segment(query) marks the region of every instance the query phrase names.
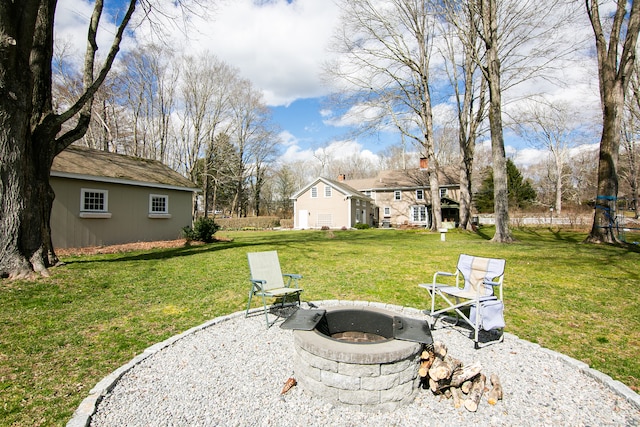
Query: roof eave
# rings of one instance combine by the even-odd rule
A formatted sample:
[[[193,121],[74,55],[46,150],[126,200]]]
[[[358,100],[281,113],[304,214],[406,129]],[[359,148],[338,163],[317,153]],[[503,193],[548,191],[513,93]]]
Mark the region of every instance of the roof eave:
[[[51,176],[54,177],[81,180],[126,185],[131,185],[145,187],[167,189],[167,190],[188,191],[197,193],[202,191],[201,189],[194,187],[188,187],[165,184],[131,180],[98,176],[82,174],[69,173],[65,172],[51,171]]]

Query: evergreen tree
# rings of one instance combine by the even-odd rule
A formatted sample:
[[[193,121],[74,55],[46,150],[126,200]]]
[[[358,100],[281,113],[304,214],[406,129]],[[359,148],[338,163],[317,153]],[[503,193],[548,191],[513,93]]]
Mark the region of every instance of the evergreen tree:
[[[521,173],[511,159],[507,159],[508,192],[509,204],[510,207],[522,209],[528,207],[536,198],[536,194],[531,184],[528,180],[524,180]],[[475,194],[474,200],[477,210],[482,213],[492,213],[494,205],[493,199],[494,193],[493,189],[494,185],[493,180],[493,171],[490,167],[485,170],[486,176],[479,190]]]

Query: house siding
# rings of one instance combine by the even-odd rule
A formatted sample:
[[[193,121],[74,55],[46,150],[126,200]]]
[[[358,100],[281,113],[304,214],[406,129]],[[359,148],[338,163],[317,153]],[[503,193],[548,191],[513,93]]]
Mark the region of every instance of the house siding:
[[[339,228],[343,226],[349,226],[349,209],[348,200],[344,200],[345,198],[344,194],[333,188],[330,198],[325,196],[325,184],[321,183],[317,185],[318,193],[317,197],[311,197],[311,188],[299,196],[296,201],[297,207],[296,211],[305,210],[308,212],[308,228],[321,228],[324,226],[331,228]],[[300,228],[298,216],[295,221],[297,227]]]
[[[56,195],[53,205],[51,221],[53,247],[65,248],[110,245],[142,241],[169,240],[180,238],[182,228],[192,224],[193,192],[147,186],[141,186],[57,177],[52,176],[50,181]],[[110,218],[80,218],[81,192],[82,188],[108,191],[108,212],[112,214]],[[168,196],[168,212],[171,217],[149,218],[149,200],[151,194]]]

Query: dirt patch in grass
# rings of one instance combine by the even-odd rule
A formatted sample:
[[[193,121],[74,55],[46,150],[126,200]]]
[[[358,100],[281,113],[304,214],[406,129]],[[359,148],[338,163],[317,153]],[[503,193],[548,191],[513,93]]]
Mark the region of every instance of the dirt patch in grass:
[[[165,249],[200,245],[204,244],[202,242],[192,241],[188,241],[185,239],[179,239],[175,240],[160,241],[146,242],[139,242],[115,245],[103,246],[98,246],[79,248],[56,249],[56,254],[59,256],[71,256],[88,255],[103,254],[122,253],[134,251],[157,249]]]

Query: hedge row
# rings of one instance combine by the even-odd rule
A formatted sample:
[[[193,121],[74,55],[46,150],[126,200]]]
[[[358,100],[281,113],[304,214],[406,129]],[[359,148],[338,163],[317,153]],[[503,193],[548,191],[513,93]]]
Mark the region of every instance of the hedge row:
[[[289,219],[281,219],[277,217],[269,216],[270,217],[266,216],[262,217],[226,218],[215,218],[215,222],[222,230],[249,230],[254,229],[259,230],[276,228],[278,227],[289,228],[293,228],[293,220]]]

